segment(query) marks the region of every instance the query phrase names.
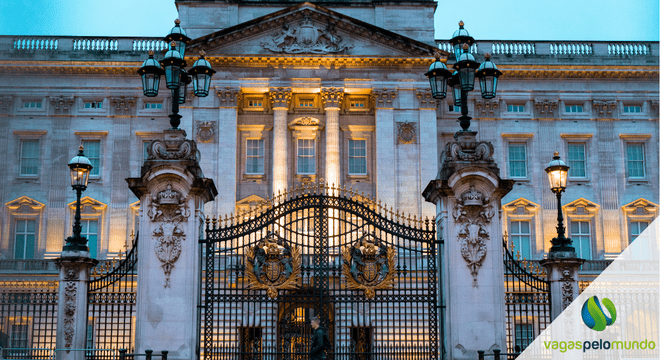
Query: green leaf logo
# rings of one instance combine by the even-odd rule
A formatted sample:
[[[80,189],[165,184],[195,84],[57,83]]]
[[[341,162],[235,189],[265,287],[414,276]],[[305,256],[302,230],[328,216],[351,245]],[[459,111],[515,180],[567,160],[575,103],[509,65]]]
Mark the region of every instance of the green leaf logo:
[[[616,309],[613,303],[610,299],[604,298],[603,299],[602,303],[611,317],[606,315],[603,310],[597,296],[591,296],[583,305],[581,313],[583,322],[591,329],[598,331],[603,331],[608,326],[614,324],[616,317]]]

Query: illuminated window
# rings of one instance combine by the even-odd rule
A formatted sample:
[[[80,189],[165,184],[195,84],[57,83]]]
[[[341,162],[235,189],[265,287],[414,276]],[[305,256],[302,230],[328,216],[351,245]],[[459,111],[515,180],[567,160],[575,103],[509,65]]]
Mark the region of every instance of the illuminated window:
[[[649,222],[645,221],[632,221],[630,224],[630,243],[632,243],[648,226]]]
[[[103,104],[101,101],[96,101],[98,102],[84,102],[84,108],[87,109],[101,109]]]
[[[11,324],[11,335],[9,343],[9,348],[16,349],[24,349],[28,348],[28,324]]]
[[[354,140],[350,139],[348,143],[348,148],[349,152],[348,156],[349,164],[349,175],[366,175],[367,171],[366,160],[366,140]]]
[[[521,352],[525,350],[534,339],[533,324],[515,324],[515,352]]]
[[[162,109],[163,105],[163,103],[161,102],[145,102],[144,104],[144,108],[147,109]]]
[[[571,177],[586,177],[586,165],[585,144],[579,143],[568,143],[568,162],[569,170],[568,175]]]
[[[98,242],[98,220],[82,220],[81,223],[82,226],[81,235],[87,238],[90,256],[91,258],[95,259],[97,258]]]
[[[508,105],[507,107],[507,111],[510,112],[524,112],[524,105]]]
[[[565,108],[565,112],[570,113],[582,113],[583,111],[583,106],[581,105],[566,105]]]
[[[586,221],[571,221],[571,233],[570,238],[571,238],[577,254],[578,258],[590,260],[592,258],[591,251],[591,241],[590,222]]]
[[[101,171],[100,150],[100,140],[85,140],[81,142],[85,150],[83,150],[85,155],[90,161],[93,167],[90,172],[90,176],[96,176],[100,175]]]
[[[262,107],[263,105],[262,101],[257,99],[251,99],[247,101],[247,106],[250,107]]]
[[[297,174],[315,174],[315,139],[298,139]]]
[[[39,165],[39,140],[22,140],[21,143],[20,173],[20,175],[38,175]]]
[[[626,113],[641,113],[641,106],[624,106],[623,108],[623,112]]]
[[[513,245],[515,246],[513,255],[520,254],[521,258],[531,260],[531,242],[530,221],[511,221],[510,239]]]
[[[264,139],[247,139],[246,148],[246,174],[264,174]]]
[[[308,108],[314,107],[314,101],[309,99],[301,99],[299,102],[299,107]]]
[[[350,108],[355,109],[364,109],[365,107],[365,101],[350,101]]]
[[[14,252],[14,259],[34,259],[34,254],[36,239],[36,220],[32,219],[18,219],[15,223]]]

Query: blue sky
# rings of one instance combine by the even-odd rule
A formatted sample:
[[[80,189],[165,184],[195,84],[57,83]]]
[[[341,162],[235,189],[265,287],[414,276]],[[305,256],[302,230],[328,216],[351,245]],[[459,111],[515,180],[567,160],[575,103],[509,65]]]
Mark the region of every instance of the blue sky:
[[[459,20],[463,20],[470,34],[477,39],[500,40],[611,40],[616,41],[635,40],[658,41],[660,36],[659,13],[659,0],[628,0],[624,1],[602,0],[557,0],[553,1],[533,0],[513,0],[489,1],[475,0],[463,2],[440,0],[435,15],[436,38],[449,39],[456,28]],[[177,14],[174,0],[0,0],[0,35],[64,35],[87,36],[164,36],[172,26]]]

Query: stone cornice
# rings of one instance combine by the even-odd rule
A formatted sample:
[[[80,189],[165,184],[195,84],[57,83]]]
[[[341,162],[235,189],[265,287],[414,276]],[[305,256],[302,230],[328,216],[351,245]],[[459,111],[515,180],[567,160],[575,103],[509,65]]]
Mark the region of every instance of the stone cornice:
[[[267,67],[308,67],[319,68],[323,67],[348,68],[395,68],[399,67],[407,69],[419,67],[421,75],[433,60],[432,58],[374,57],[342,56],[248,56],[206,56],[215,69],[226,67],[260,68]],[[499,67],[503,73],[502,77],[515,78],[633,78],[660,79],[657,66],[615,66],[577,65],[573,66],[551,65],[542,65],[531,67],[527,65],[508,65]],[[8,61],[0,61],[0,74],[77,74],[100,75],[126,75],[138,77],[136,73],[142,62],[108,62],[76,61]],[[186,57],[186,62],[193,63],[198,57]]]

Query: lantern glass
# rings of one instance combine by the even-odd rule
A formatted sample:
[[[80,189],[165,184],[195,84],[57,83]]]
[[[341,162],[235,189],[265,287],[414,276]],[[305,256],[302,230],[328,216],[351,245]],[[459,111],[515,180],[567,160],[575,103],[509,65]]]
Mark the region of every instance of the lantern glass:
[[[496,95],[497,78],[493,75],[486,75],[482,76],[479,79],[482,98],[487,99],[493,99]]]
[[[171,63],[164,66],[165,73],[166,79],[166,84],[168,89],[174,89],[179,87],[180,78],[181,70],[181,65]]]
[[[72,187],[86,187],[88,182],[89,174],[93,167],[89,159],[83,155],[83,147],[81,146],[77,155],[71,159],[68,165],[70,169],[71,181]]]
[[[566,189],[567,181],[567,176],[569,168],[560,158],[558,152],[555,152],[553,159],[545,170],[547,172],[550,185],[552,191],[557,192],[561,192]]]
[[[467,91],[471,91],[474,89],[475,73],[475,69],[469,66],[459,68],[459,78],[461,89]]]
[[[200,73],[193,75],[193,86],[195,95],[199,97],[204,97],[208,96],[209,90],[210,85],[211,75],[207,73]]]
[[[142,76],[142,80],[143,92],[145,96],[150,97],[154,97],[158,95],[158,91],[160,79],[160,74],[150,73],[144,73]]]

